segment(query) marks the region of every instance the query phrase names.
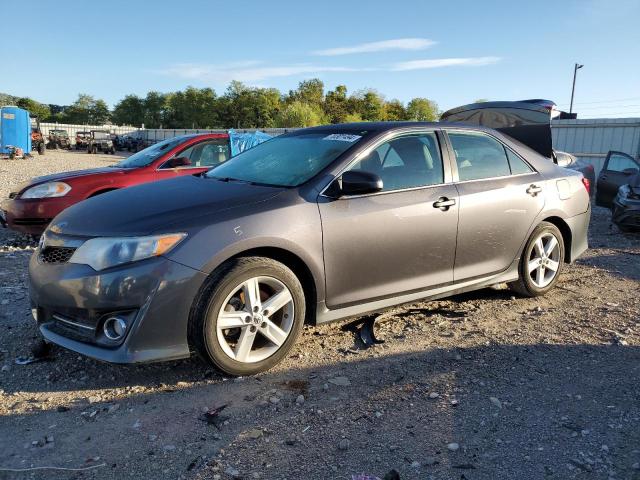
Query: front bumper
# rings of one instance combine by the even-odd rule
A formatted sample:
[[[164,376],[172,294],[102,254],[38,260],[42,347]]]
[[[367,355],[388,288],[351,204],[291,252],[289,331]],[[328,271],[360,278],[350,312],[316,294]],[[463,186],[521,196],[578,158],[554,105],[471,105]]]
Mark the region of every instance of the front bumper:
[[[69,263],[57,264],[42,264],[36,250],[29,263],[30,293],[32,306],[37,312],[37,320],[40,331],[46,339],[65,348],[99,360],[115,363],[131,363],[170,360],[188,357],[190,353],[187,338],[188,317],[194,299],[206,277],[203,273],[162,257],[149,259],[97,272],[88,266]],[[126,312],[132,318],[124,338],[117,346],[101,345],[102,323],[109,312]]]
[[[620,197],[616,197],[613,202],[612,209],[612,222],[624,228],[636,229],[640,229],[640,200],[621,199]]]
[[[0,205],[1,214],[4,218],[5,226],[13,230],[28,234],[39,235],[44,231],[53,218],[65,209],[81,200],[66,196],[64,197],[40,199],[27,199],[13,198],[5,199]]]

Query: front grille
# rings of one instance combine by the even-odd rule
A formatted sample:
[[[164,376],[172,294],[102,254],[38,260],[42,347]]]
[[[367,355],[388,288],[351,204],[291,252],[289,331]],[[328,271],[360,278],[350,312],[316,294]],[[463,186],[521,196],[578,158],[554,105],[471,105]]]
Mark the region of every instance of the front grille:
[[[48,246],[43,249],[40,253],[38,259],[43,263],[51,263],[49,264],[58,263],[66,263],[72,256],[76,249],[71,247],[60,247]]]

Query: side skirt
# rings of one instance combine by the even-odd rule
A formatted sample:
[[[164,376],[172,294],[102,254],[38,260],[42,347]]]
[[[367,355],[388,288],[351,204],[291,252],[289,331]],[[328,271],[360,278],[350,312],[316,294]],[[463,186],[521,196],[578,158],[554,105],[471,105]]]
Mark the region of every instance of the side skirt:
[[[500,273],[489,276],[461,282],[430,290],[426,290],[384,299],[332,310],[328,309],[325,302],[319,302],[316,311],[316,324],[321,324],[383,311],[389,308],[425,300],[435,300],[483,288],[502,283],[511,282],[518,279],[518,268],[519,258],[517,258],[508,269]]]

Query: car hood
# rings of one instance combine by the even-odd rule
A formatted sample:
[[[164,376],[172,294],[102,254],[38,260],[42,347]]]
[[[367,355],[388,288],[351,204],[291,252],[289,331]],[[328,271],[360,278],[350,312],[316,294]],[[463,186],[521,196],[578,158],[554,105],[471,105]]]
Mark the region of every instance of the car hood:
[[[99,195],[88,199],[69,208],[56,217],[49,228],[53,232],[62,234],[82,236],[123,236],[146,235],[159,231],[175,223],[237,207],[267,200],[284,190],[283,188],[260,186],[237,182],[226,182],[200,176],[186,176],[173,179],[148,183]]]
[[[114,167],[101,167],[99,168],[89,169],[65,172],[57,173],[44,176],[36,177],[19,186],[17,191],[21,192],[28,187],[48,182],[57,181],[66,181],[73,178],[97,175],[120,173],[126,171],[126,169]]]

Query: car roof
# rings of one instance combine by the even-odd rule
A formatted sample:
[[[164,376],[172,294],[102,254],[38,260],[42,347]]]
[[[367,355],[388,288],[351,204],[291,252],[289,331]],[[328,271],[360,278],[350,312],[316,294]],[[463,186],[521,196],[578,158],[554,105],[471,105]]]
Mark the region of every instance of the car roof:
[[[489,131],[494,131],[491,129],[479,126],[452,122],[429,122],[407,121],[382,121],[380,122],[359,122],[324,125],[296,130],[289,133],[308,132],[323,132],[327,131],[334,132],[351,132],[359,130],[370,132],[380,132],[415,127],[437,128],[438,129],[455,127],[456,129],[460,128],[472,130]]]

